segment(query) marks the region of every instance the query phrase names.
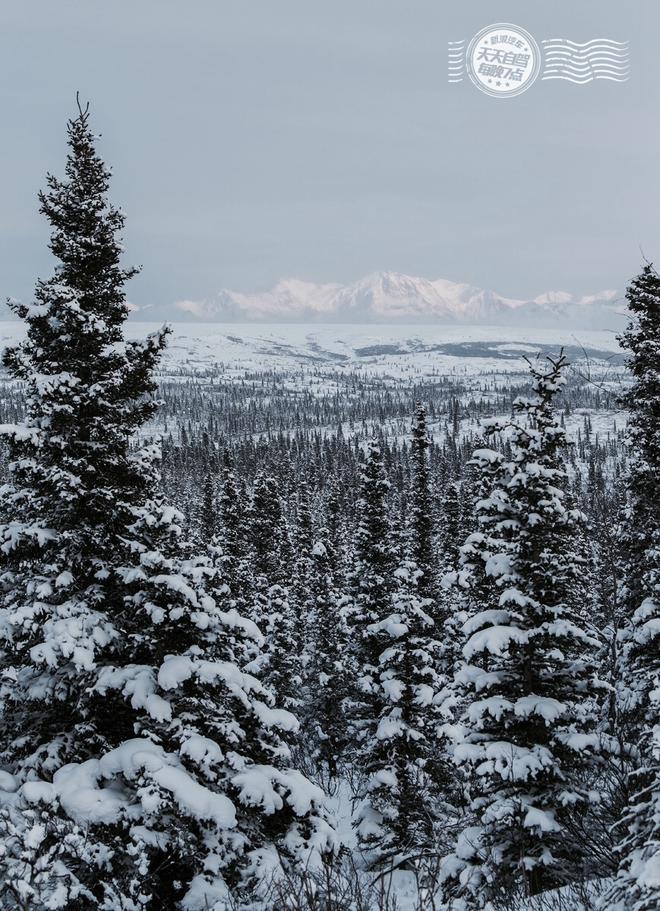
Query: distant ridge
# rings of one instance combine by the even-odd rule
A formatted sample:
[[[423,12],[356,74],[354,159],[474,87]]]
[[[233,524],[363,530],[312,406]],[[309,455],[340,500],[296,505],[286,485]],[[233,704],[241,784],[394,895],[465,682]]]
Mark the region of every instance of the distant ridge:
[[[380,272],[369,275],[350,285],[331,283],[319,284],[295,279],[281,280],[268,292],[249,294],[224,289],[213,299],[204,301],[182,300],[175,305],[179,311],[203,320],[231,321],[274,320],[320,322],[412,322],[533,326],[555,326],[560,322],[576,327],[593,328],[621,328],[625,315],[625,305],[616,291],[607,290],[584,296],[577,296],[561,291],[549,291],[529,300],[512,299],[471,285],[442,279],[430,280],[394,272]]]

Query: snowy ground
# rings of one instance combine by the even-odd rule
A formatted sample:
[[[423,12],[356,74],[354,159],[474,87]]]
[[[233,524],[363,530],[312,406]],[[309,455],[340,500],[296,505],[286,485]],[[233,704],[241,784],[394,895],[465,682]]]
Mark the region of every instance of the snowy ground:
[[[536,353],[556,353],[563,345],[573,360],[589,360],[600,365],[620,363],[620,350],[614,333],[608,331],[538,330],[480,326],[333,325],[205,324],[176,323],[164,366],[167,371],[216,372],[226,375],[255,371],[336,370],[359,370],[365,373],[419,382],[421,377],[456,376],[478,373],[512,373],[525,368],[523,356],[534,357]],[[130,322],[129,332],[138,337],[158,328],[157,324]]]

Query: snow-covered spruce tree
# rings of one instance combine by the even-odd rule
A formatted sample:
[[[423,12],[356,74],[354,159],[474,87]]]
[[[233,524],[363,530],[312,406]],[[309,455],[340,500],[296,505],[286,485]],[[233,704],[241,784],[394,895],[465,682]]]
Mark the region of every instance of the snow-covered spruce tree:
[[[379,671],[380,641],[379,635],[373,633],[373,627],[391,614],[391,597],[396,587],[395,572],[398,562],[393,540],[392,525],[388,510],[389,481],[386,476],[380,445],[377,439],[371,439],[361,475],[361,494],[358,504],[358,524],[355,539],[355,555],[352,573],[352,601],[351,614],[357,674],[357,689],[355,693],[357,729],[355,733],[359,739],[370,737],[369,729],[362,731],[363,724],[374,724],[373,701],[377,676]]]
[[[303,655],[303,665],[309,658],[309,615],[313,608],[312,576],[314,560],[313,556],[314,534],[309,488],[306,480],[302,477],[298,486],[298,496],[295,541],[295,561],[291,591],[291,596],[298,614],[297,635],[294,648]]]
[[[312,565],[310,583],[311,607],[309,619],[309,659],[305,668],[306,693],[304,710],[307,728],[316,745],[315,751],[318,759],[326,764],[330,776],[336,775],[338,762],[346,749],[347,731],[345,707],[350,694],[352,671],[348,640],[347,609],[349,600],[338,589],[333,567],[334,561],[327,535],[315,543],[311,551]]]
[[[327,540],[330,547],[330,555],[333,570],[337,570],[343,560],[347,544],[341,522],[343,512],[339,494],[339,485],[336,475],[330,479],[325,504],[325,516],[327,532]]]
[[[426,411],[420,402],[416,404],[412,430],[411,456],[412,468],[412,483],[410,501],[410,554],[419,571],[417,589],[421,597],[434,597],[437,591],[436,557],[434,551],[434,519],[428,453],[430,442],[428,433]]]
[[[269,587],[261,596],[261,601],[263,614],[261,624],[265,637],[265,647],[260,658],[255,659],[249,666],[276,696],[278,703],[289,709],[298,709],[301,701],[302,669],[302,661],[300,639],[297,633],[298,623],[298,615],[288,590],[278,583]]]
[[[393,541],[387,498],[389,487],[378,441],[372,439],[363,470],[357,535],[352,616],[356,679],[353,727],[355,763],[364,775],[364,788],[356,822],[358,837],[368,863],[375,866],[400,862],[432,840],[433,819],[431,795],[439,780],[434,767],[434,757],[440,756],[433,736],[438,723],[434,700],[439,691],[433,621],[426,611],[431,602],[418,596],[415,589],[420,570],[411,562],[399,568]]]
[[[439,532],[435,540],[437,573],[438,579],[434,597],[435,604],[434,615],[436,623],[436,636],[442,645],[438,669],[445,681],[446,689],[445,711],[451,713],[450,707],[454,700],[452,683],[457,666],[461,659],[462,634],[461,629],[464,617],[462,600],[450,586],[445,584],[445,579],[455,573],[458,566],[462,528],[461,515],[461,486],[459,481],[447,481],[438,511],[438,520]],[[458,792],[458,781],[454,781],[454,792],[450,798],[457,809],[462,803],[462,797]]]
[[[428,611],[433,602],[416,594],[416,581],[421,574],[414,563],[406,562],[396,571],[397,586],[390,598],[390,614],[370,625],[366,633],[379,649],[378,670],[372,682],[374,717],[372,724],[364,727],[358,761],[366,776],[364,793],[356,817],[357,835],[367,861],[374,867],[413,863],[419,854],[429,850],[435,841],[435,824],[440,806],[441,795],[449,781],[447,751],[437,737],[441,721],[441,699],[445,681],[439,672],[441,648],[435,637],[435,624]]]
[[[290,579],[292,567],[283,564],[282,558],[283,538],[286,532],[278,488],[277,480],[263,471],[259,471],[255,479],[249,513],[249,535],[253,556],[253,571],[258,588],[264,589],[273,584],[286,582]]]
[[[622,598],[627,617],[620,636],[621,690],[620,707],[634,743],[638,749],[638,761],[629,781],[630,801],[622,821],[616,830],[620,839],[621,866],[613,888],[606,898],[609,907],[617,906],[628,911],[658,911],[660,907],[660,277],[649,263],[627,289],[627,300],[632,319],[619,341],[630,355],[628,364],[633,380],[624,400],[629,413],[629,440],[631,456],[627,481],[627,509],[621,537],[624,575]]]
[[[448,482],[443,494],[439,510],[441,519],[438,545],[440,553],[439,560],[444,574],[455,570],[458,565],[462,526],[461,515],[461,485],[459,481],[453,480]]]
[[[201,498],[199,506],[199,515],[198,519],[199,537],[202,544],[207,544],[213,541],[218,532],[218,499],[216,487],[216,479],[213,472],[208,471],[204,479]]]
[[[120,267],[122,214],[106,200],[110,173],[96,152],[87,109],[68,124],[69,151],[65,181],[50,177],[40,207],[52,225],[51,248],[58,261],[53,278],[37,284],[35,304],[14,306],[27,328],[25,341],[5,353],[4,364],[25,386],[27,413],[23,423],[3,427],[10,446],[11,482],[3,491],[0,535],[2,559],[0,763],[2,908],[41,911],[139,911],[225,909],[230,889],[237,898],[263,867],[300,854],[306,859],[313,844],[323,849],[331,836],[319,810],[322,794],[290,768],[280,734],[297,726],[292,715],[274,707],[271,693],[239,666],[245,642],[259,642],[259,631],[235,611],[223,612],[205,592],[205,577],[214,571],[206,560],[182,560],[177,543],[180,515],[158,497],[157,447],[131,449],[131,435],[155,413],[153,370],[165,342],[165,331],[140,342],[124,342],[121,329],[127,314],[123,285],[134,271]]]
[[[217,605],[225,612],[237,613],[242,617],[249,618],[252,605],[251,596],[254,589],[249,556],[245,550],[244,501],[231,464],[229,453],[224,453],[221,490],[214,500],[213,507],[217,517],[215,523],[216,531],[206,543],[205,549],[210,567],[208,574],[208,588]],[[243,665],[247,661],[263,661],[263,640],[259,637],[250,642],[243,642],[245,648],[241,650],[240,661]]]
[[[255,480],[250,515],[250,537],[252,548],[254,578],[250,614],[265,635],[265,647],[261,655],[247,665],[274,693],[279,703],[290,708],[298,707],[300,697],[303,632],[298,603],[292,590],[293,563],[288,554],[290,540],[275,479],[260,471]]]
[[[414,585],[412,593],[433,621],[432,627],[425,628],[425,636],[434,643],[430,647],[434,665],[436,698],[448,711],[448,686],[453,677],[460,637],[458,633],[459,620],[455,608],[455,597],[440,584],[443,576],[455,567],[454,550],[458,551],[459,502],[456,486],[450,484],[453,494],[445,497],[438,517],[439,533],[435,533],[436,520],[428,455],[430,445],[425,408],[417,403],[413,428],[412,456],[411,529],[410,549],[412,560],[409,569],[402,574]],[[434,773],[436,782],[449,797],[450,778],[446,770],[447,745],[444,737],[438,733],[437,742],[438,760]],[[436,705],[435,724],[442,720],[443,714]],[[451,799],[456,802],[455,793]]]
[[[218,499],[220,526],[216,539],[213,543],[218,547],[221,555],[222,579],[228,585],[232,597],[238,605],[245,608],[250,582],[250,574],[246,552],[245,503],[228,453],[224,452],[221,489]]]
[[[314,532],[309,487],[305,478],[301,478],[298,484],[297,527],[296,542],[299,553],[309,554],[313,545]]]
[[[596,796],[589,788],[598,745],[593,656],[599,644],[584,631],[580,616],[582,569],[571,544],[583,517],[565,505],[565,473],[562,459],[565,437],[553,411],[553,401],[564,380],[562,373],[566,362],[562,354],[545,369],[531,365],[536,396],[515,401],[512,420],[489,422],[489,435],[501,432],[509,443],[511,458],[493,449],[477,449],[473,458],[482,475],[482,497],[476,504],[478,527],[463,547],[458,581],[466,595],[469,615],[464,625],[464,662],[456,677],[463,704],[464,740],[455,747],[455,761],[469,772],[470,809],[475,821],[460,835],[455,853],[444,862],[447,893],[463,900],[461,907],[477,908],[521,894],[535,894],[581,875],[585,866],[580,844],[571,837],[571,818],[585,812]]]

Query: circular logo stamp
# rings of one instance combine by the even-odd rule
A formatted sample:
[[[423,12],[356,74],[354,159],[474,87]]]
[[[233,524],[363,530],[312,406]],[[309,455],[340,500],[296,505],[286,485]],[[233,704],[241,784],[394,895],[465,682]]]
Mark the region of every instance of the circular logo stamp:
[[[512,24],[494,24],[479,31],[470,42],[467,52],[467,69],[471,80],[480,90],[494,97],[511,97],[520,94],[532,85],[539,73],[541,60],[540,50],[535,40],[526,30]]]

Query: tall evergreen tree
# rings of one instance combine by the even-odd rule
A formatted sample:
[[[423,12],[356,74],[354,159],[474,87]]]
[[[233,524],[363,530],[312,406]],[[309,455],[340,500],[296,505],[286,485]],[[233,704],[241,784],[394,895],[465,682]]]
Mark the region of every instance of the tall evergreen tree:
[[[311,550],[314,542],[313,537],[314,532],[309,487],[305,478],[301,478],[297,485],[298,489],[298,501],[296,521],[297,525],[296,543],[299,554],[303,553],[308,554]]]
[[[328,843],[329,830],[318,812],[322,794],[287,766],[287,753],[280,736],[298,723],[287,711],[273,709],[273,698],[260,682],[240,669],[246,642],[259,642],[259,632],[247,619],[221,611],[204,588],[213,569],[206,560],[184,560],[177,542],[182,516],[159,497],[156,447],[132,448],[132,436],[155,412],[153,371],[167,335],[159,332],[143,343],[123,341],[122,326],[127,315],[124,286],[135,270],[120,267],[122,214],[107,201],[110,173],[96,152],[87,109],[68,124],[69,151],[65,181],[50,176],[40,207],[52,226],[51,249],[58,261],[53,279],[37,284],[35,304],[14,306],[27,325],[27,339],[5,353],[4,364],[26,387],[27,415],[21,423],[4,428],[11,452],[11,482],[3,491],[0,537],[2,556],[0,734],[3,787],[13,793],[1,812],[4,848],[0,863],[9,908],[121,911],[207,908],[243,893],[266,853],[278,844],[285,858]]]
[[[298,654],[302,654],[304,664],[309,658],[309,630],[310,614],[313,609],[314,595],[312,591],[312,579],[314,572],[313,545],[314,547],[313,524],[309,488],[304,477],[298,483],[298,497],[295,540],[296,552],[292,584],[291,599],[297,614],[295,626],[295,639],[293,646]]]
[[[509,443],[511,458],[493,449],[477,449],[473,458],[482,475],[482,495],[476,507],[479,530],[469,536],[464,547],[458,581],[467,596],[468,617],[464,625],[464,663],[457,676],[465,734],[455,751],[455,760],[469,771],[470,808],[476,820],[460,837],[456,852],[444,865],[451,892],[460,894],[471,909],[522,894],[535,894],[568,881],[583,870],[587,861],[570,828],[574,815],[586,813],[592,800],[593,763],[599,740],[595,728],[598,713],[593,703],[595,642],[584,630],[579,609],[584,600],[579,559],[571,547],[582,515],[565,507],[564,434],[553,412],[553,401],[564,380],[565,357],[561,356],[545,370],[532,365],[535,397],[515,400],[512,420],[490,422],[489,435],[504,434]]]
[[[334,570],[334,561],[327,535],[313,545],[310,590],[312,601],[309,619],[309,659],[305,668],[306,688],[304,711],[308,729],[316,742],[316,755],[321,762],[325,763],[331,776],[336,775],[339,761],[343,756],[347,745],[346,703],[350,696],[353,673],[348,642],[349,635],[347,619],[348,598],[339,591]]]
[[[261,627],[265,636],[265,647],[261,657],[256,659],[250,666],[257,672],[260,678],[275,695],[279,704],[289,709],[298,711],[301,701],[302,667],[302,657],[298,632],[298,615],[288,590],[278,584],[269,587],[262,596],[263,612]]]
[[[332,563],[332,567],[335,571],[342,562],[347,543],[342,534],[341,520],[342,516],[342,506],[339,495],[339,484],[337,478],[333,476],[328,485],[328,490],[325,505],[325,521],[327,532],[326,536],[330,549],[329,553]]]
[[[624,577],[622,597],[626,617],[620,639],[622,675],[621,706],[633,742],[638,749],[636,766],[629,780],[630,801],[619,828],[621,864],[617,878],[607,900],[612,907],[617,900],[626,911],[658,911],[660,907],[660,277],[648,263],[627,290],[627,300],[632,319],[619,341],[630,354],[628,364],[633,380],[624,400],[629,412],[629,442],[631,455],[627,483],[627,511],[621,537]]]
[[[370,865],[397,862],[431,841],[433,826],[431,794],[438,779],[430,769],[438,752],[434,737],[437,721],[434,700],[439,691],[433,621],[426,611],[431,602],[417,597],[415,589],[420,573],[414,562],[399,568],[388,508],[389,486],[378,441],[372,439],[363,470],[357,534],[353,618],[357,690],[354,728],[356,763],[365,776],[356,826],[360,842]]]
[[[221,491],[218,500],[220,527],[217,544],[222,555],[223,579],[229,586],[232,595],[240,604],[245,605],[247,598],[248,581],[250,574],[247,564],[246,545],[245,504],[228,452],[224,454]]]
[[[265,650],[247,666],[270,688],[281,703],[290,708],[298,708],[300,697],[303,640],[302,636],[299,606],[292,587],[294,572],[290,538],[275,478],[260,471],[255,479],[250,516],[250,535],[253,557],[254,583],[251,595],[251,616],[265,635]]]
[[[378,670],[371,681],[374,716],[371,724],[364,726],[358,765],[366,777],[361,803],[357,811],[356,826],[361,846],[372,866],[409,864],[434,846],[435,826],[442,791],[447,782],[447,754],[438,738],[444,680],[438,671],[441,648],[435,637],[435,623],[427,611],[434,602],[416,595],[416,581],[421,574],[414,563],[406,563],[397,570],[397,586],[390,596],[390,613],[368,628],[369,637],[379,647]]]
[[[218,532],[218,509],[216,485],[216,480],[214,474],[209,470],[204,477],[199,513],[199,533],[202,543],[207,544],[211,543]]]
[[[440,554],[441,566],[446,573],[456,569],[458,562],[461,543],[465,540],[466,534],[461,537],[461,532],[464,531],[461,513],[461,486],[459,481],[449,481],[446,486],[443,495],[440,508],[440,513],[442,520],[438,543]]]
[[[391,596],[395,588],[396,553],[392,541],[392,525],[388,509],[388,496],[390,485],[384,467],[380,444],[377,439],[371,439],[361,478],[361,494],[358,504],[359,518],[355,543],[355,560],[352,579],[353,587],[353,613],[352,622],[355,628],[355,645],[361,691],[367,702],[377,674],[380,651],[378,636],[373,633],[373,626],[389,616],[391,605]]]
[[[412,431],[411,459],[412,463],[412,486],[410,508],[410,544],[411,558],[418,568],[419,574],[417,589],[422,598],[433,598],[437,592],[437,582],[436,557],[434,553],[434,518],[428,457],[430,443],[427,425],[426,409],[419,401],[416,405]]]
[[[249,533],[253,556],[253,569],[258,588],[264,588],[270,585],[283,582],[290,574],[291,568],[283,565],[282,556],[283,540],[286,532],[281,501],[279,497],[277,479],[261,470],[255,479],[249,518]]]

